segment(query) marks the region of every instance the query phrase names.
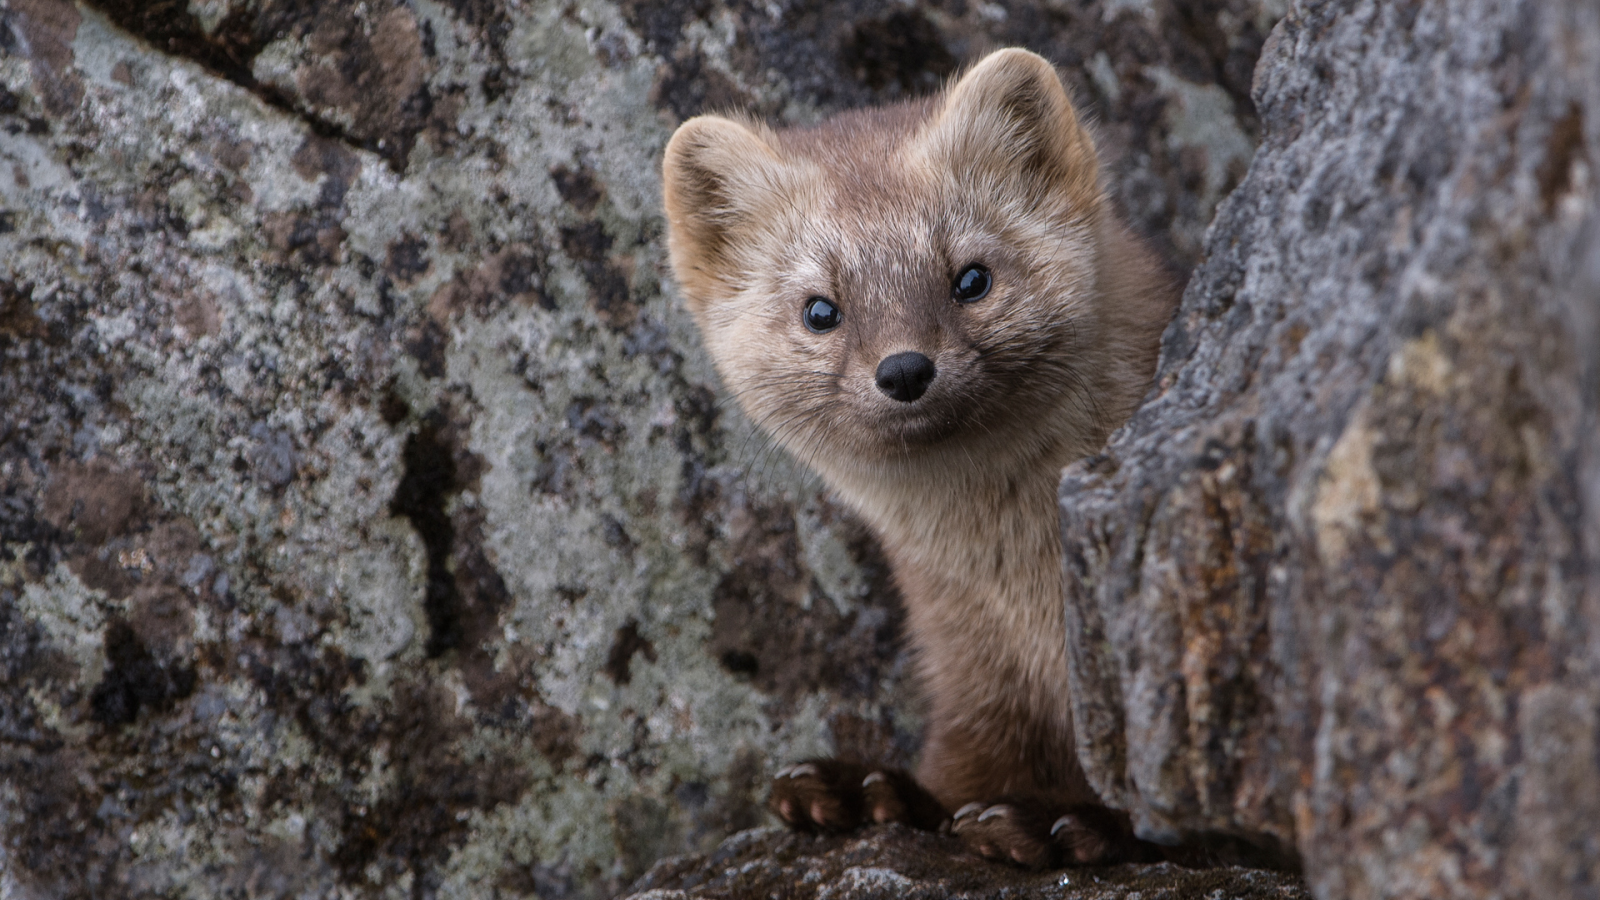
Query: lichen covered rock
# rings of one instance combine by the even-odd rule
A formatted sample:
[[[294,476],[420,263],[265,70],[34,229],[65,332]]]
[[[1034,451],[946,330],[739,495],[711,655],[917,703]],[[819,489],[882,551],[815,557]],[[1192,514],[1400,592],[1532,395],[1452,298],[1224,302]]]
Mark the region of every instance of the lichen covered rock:
[[[802,900],[959,900],[995,897],[1034,900],[1185,900],[1189,898],[1228,898],[1232,900],[1307,900],[1310,896],[1295,877],[1278,872],[1232,867],[1189,869],[1167,863],[1084,868],[1053,872],[1031,872],[965,854],[959,839],[894,825],[874,827],[848,837],[816,837],[774,829],[757,829],[732,836],[710,854],[663,860],[634,885],[628,900],[690,900],[694,898],[745,898],[777,896]]]
[[[1414,5],[1350,1],[1296,4],[1269,41],[1254,82],[1264,139],[1247,177],[1223,205],[1164,348],[1156,390],[1103,455],[1070,468],[1061,487],[1080,754],[1096,787],[1153,839],[1226,840],[1301,859],[1319,897],[1594,897],[1600,847],[1591,824],[1600,809],[1596,716],[1600,706],[1600,389],[1600,217],[1595,178],[1600,125],[1600,12],[1587,2],[1454,2]]]

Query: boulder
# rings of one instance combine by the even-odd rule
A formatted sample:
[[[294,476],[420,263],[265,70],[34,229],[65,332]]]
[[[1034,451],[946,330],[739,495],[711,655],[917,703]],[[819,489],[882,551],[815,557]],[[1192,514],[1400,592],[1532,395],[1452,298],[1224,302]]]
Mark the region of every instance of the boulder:
[[[1263,136],[1248,174],[1220,208],[1177,319],[1165,335],[1157,384],[1143,407],[1100,455],[1069,468],[1061,486],[1078,751],[1096,788],[1152,839],[1243,844],[1302,863],[1319,898],[1594,897],[1600,889],[1600,745],[1600,208],[1596,194],[1600,113],[1600,13],[1591,2],[1450,2],[1416,5],[1347,0],[1295,4],[1266,44],[1252,87]]]

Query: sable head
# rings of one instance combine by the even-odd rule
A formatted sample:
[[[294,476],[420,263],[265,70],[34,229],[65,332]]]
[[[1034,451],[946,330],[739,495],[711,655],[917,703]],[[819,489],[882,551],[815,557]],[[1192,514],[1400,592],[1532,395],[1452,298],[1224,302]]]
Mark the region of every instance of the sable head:
[[[826,474],[955,449],[963,455],[1028,451],[1081,431],[1092,444],[1104,436],[1090,385],[1096,360],[1096,234],[1103,208],[1095,150],[1051,65],[1027,51],[1005,50],[986,57],[938,97],[886,109],[848,113],[814,128],[776,132],[747,120],[708,116],[690,119],[674,135],[665,153],[664,188],[672,266],[719,370],[751,417],[794,452]]]

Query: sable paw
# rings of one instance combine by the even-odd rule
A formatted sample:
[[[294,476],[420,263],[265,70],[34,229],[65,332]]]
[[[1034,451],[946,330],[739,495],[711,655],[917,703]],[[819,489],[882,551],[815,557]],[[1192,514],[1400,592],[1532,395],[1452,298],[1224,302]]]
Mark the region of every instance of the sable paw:
[[[989,859],[1013,863],[1030,868],[1055,868],[1061,865],[1061,850],[1054,842],[1050,833],[1051,821],[1047,812],[1040,808],[1021,803],[1002,803],[988,804],[977,802],[966,805],[956,812],[951,829],[971,850]]]
[[[1038,869],[1077,865],[1094,865],[1147,859],[1152,846],[1136,839],[1126,823],[1118,814],[1099,806],[1076,806],[1066,810],[1034,801],[1014,800],[991,803],[969,803],[956,812],[951,830],[973,851],[987,858]]]
[[[784,822],[797,829],[833,832],[848,831],[867,824],[895,822],[930,830],[938,828],[945,818],[944,812],[937,802],[908,775],[897,769],[876,768],[834,760],[811,760],[782,769],[774,778],[769,807]]]

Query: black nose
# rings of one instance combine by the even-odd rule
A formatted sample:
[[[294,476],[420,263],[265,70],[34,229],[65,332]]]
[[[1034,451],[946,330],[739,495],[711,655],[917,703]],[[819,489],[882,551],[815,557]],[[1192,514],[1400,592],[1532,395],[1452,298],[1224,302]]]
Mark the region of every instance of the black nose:
[[[936,369],[932,361],[921,353],[910,351],[895,354],[882,360],[876,370],[876,384],[885,395],[902,402],[912,402],[921,397],[936,376]]]

